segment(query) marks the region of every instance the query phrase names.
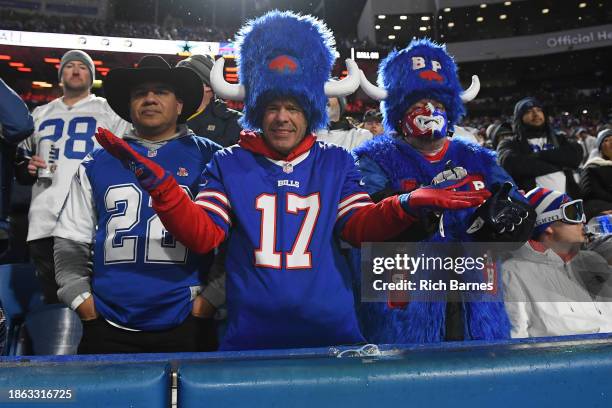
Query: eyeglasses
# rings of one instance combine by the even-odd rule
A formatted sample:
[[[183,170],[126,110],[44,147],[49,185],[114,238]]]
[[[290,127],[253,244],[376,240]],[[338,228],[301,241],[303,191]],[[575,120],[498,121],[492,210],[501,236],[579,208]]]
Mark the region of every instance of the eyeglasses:
[[[560,220],[565,223],[574,224],[581,224],[587,221],[586,220],[583,205],[583,201],[579,199],[562,204],[558,209],[545,212],[537,216],[535,226],[536,226]]]

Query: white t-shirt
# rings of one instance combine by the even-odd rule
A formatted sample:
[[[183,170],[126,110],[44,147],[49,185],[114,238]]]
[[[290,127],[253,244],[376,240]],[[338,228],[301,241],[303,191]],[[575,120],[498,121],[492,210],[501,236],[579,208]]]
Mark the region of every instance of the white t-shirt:
[[[28,158],[37,153],[39,144],[42,138],[47,143],[52,142],[56,151],[55,170],[50,183],[46,180],[37,180],[32,189],[32,197],[29,212],[29,224],[27,241],[50,237],[53,232],[59,213],[67,196],[72,178],[82,160],[97,144],[94,135],[99,126],[108,129],[120,137],[131,128],[131,124],[120,118],[110,107],[105,99],[92,94],[70,107],[64,104],[62,97],[34,110],[32,114],[35,126],[33,134],[19,144],[19,155]]]

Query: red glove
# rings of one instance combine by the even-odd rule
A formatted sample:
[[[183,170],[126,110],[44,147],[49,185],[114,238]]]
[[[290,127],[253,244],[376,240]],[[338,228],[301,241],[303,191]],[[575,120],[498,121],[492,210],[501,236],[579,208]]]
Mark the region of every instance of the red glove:
[[[154,162],[145,158],[139,154],[122,139],[117,137],[107,129],[99,128],[95,136],[99,144],[114,157],[121,161],[126,168],[134,172],[139,183],[145,190],[150,192],[162,183],[171,174]]]
[[[488,190],[484,189],[476,191],[451,191],[443,189],[438,189],[430,187],[423,187],[406,194],[403,194],[398,197],[403,209],[408,213],[412,215],[417,215],[419,209],[453,209],[453,210],[480,206],[491,194]]]

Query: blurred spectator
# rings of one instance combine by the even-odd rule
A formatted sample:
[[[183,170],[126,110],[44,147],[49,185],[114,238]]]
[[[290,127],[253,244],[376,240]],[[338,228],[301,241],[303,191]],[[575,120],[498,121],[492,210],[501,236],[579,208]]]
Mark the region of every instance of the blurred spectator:
[[[583,151],[583,158],[581,164],[584,164],[588,159],[592,151],[597,149],[597,139],[588,133],[587,129],[583,127],[580,127],[575,129],[572,133],[573,138],[581,147]]]
[[[558,191],[578,195],[578,188],[574,179],[573,171],[577,169],[582,159],[582,149],[576,143],[572,143],[552,129],[542,108],[542,104],[534,98],[528,97],[519,101],[515,106],[513,124],[514,136],[501,142],[497,147],[499,164],[513,177],[520,189],[527,191],[539,186]]]
[[[584,229],[584,214],[582,210],[582,200],[572,200],[567,194],[538,187],[528,193],[527,197],[537,213],[536,224],[531,240],[519,249],[502,266],[506,308],[512,324],[512,337],[516,338],[612,332],[612,312],[610,276],[612,270],[605,259],[596,252],[579,250],[586,239]]]
[[[382,113],[375,109],[371,109],[366,111],[363,117],[362,121],[362,125],[361,127],[369,131],[373,136],[377,136],[383,134],[384,130],[382,123]]]
[[[586,215],[588,219],[600,215],[612,214],[612,129],[604,129],[598,135],[596,142],[598,155],[592,158],[587,161],[583,170],[580,182],[581,192],[585,200]]]
[[[317,131],[317,140],[336,145],[341,146],[350,151],[364,142],[374,137],[368,130],[355,127],[347,119],[342,117],[345,110],[346,102],[345,97],[332,97],[328,99],[327,108],[327,112],[329,120],[328,128]]]
[[[7,334],[6,319],[2,305],[0,301],[0,356],[4,355],[4,350],[7,339]]]
[[[189,68],[196,72],[201,81],[203,86],[203,96],[202,101],[196,113],[188,119],[187,125],[196,135],[205,137],[225,147],[227,147],[237,143],[242,129],[238,122],[241,116],[241,113],[228,108],[225,102],[217,98],[210,85],[210,72],[214,64],[214,59],[208,55],[193,55],[188,58],[179,62],[176,66],[181,66]]]
[[[0,258],[8,250],[10,239],[10,226],[9,217],[11,197],[11,189],[13,181],[13,160],[15,152],[15,145],[30,135],[34,129],[34,125],[32,117],[29,112],[27,107],[18,95],[0,78],[0,195]]]
[[[501,122],[489,125],[486,130],[486,139],[492,149],[496,151],[500,142],[513,136],[512,127],[509,122]]]

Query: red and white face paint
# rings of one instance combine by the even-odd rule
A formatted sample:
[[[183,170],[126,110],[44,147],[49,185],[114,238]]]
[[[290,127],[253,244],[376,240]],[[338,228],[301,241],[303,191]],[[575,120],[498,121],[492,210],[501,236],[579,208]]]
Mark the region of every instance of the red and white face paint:
[[[446,112],[434,107],[432,103],[428,103],[424,106],[416,107],[405,114],[401,122],[401,128],[404,136],[423,137],[428,137],[441,138],[446,136],[448,123],[447,120]]]

